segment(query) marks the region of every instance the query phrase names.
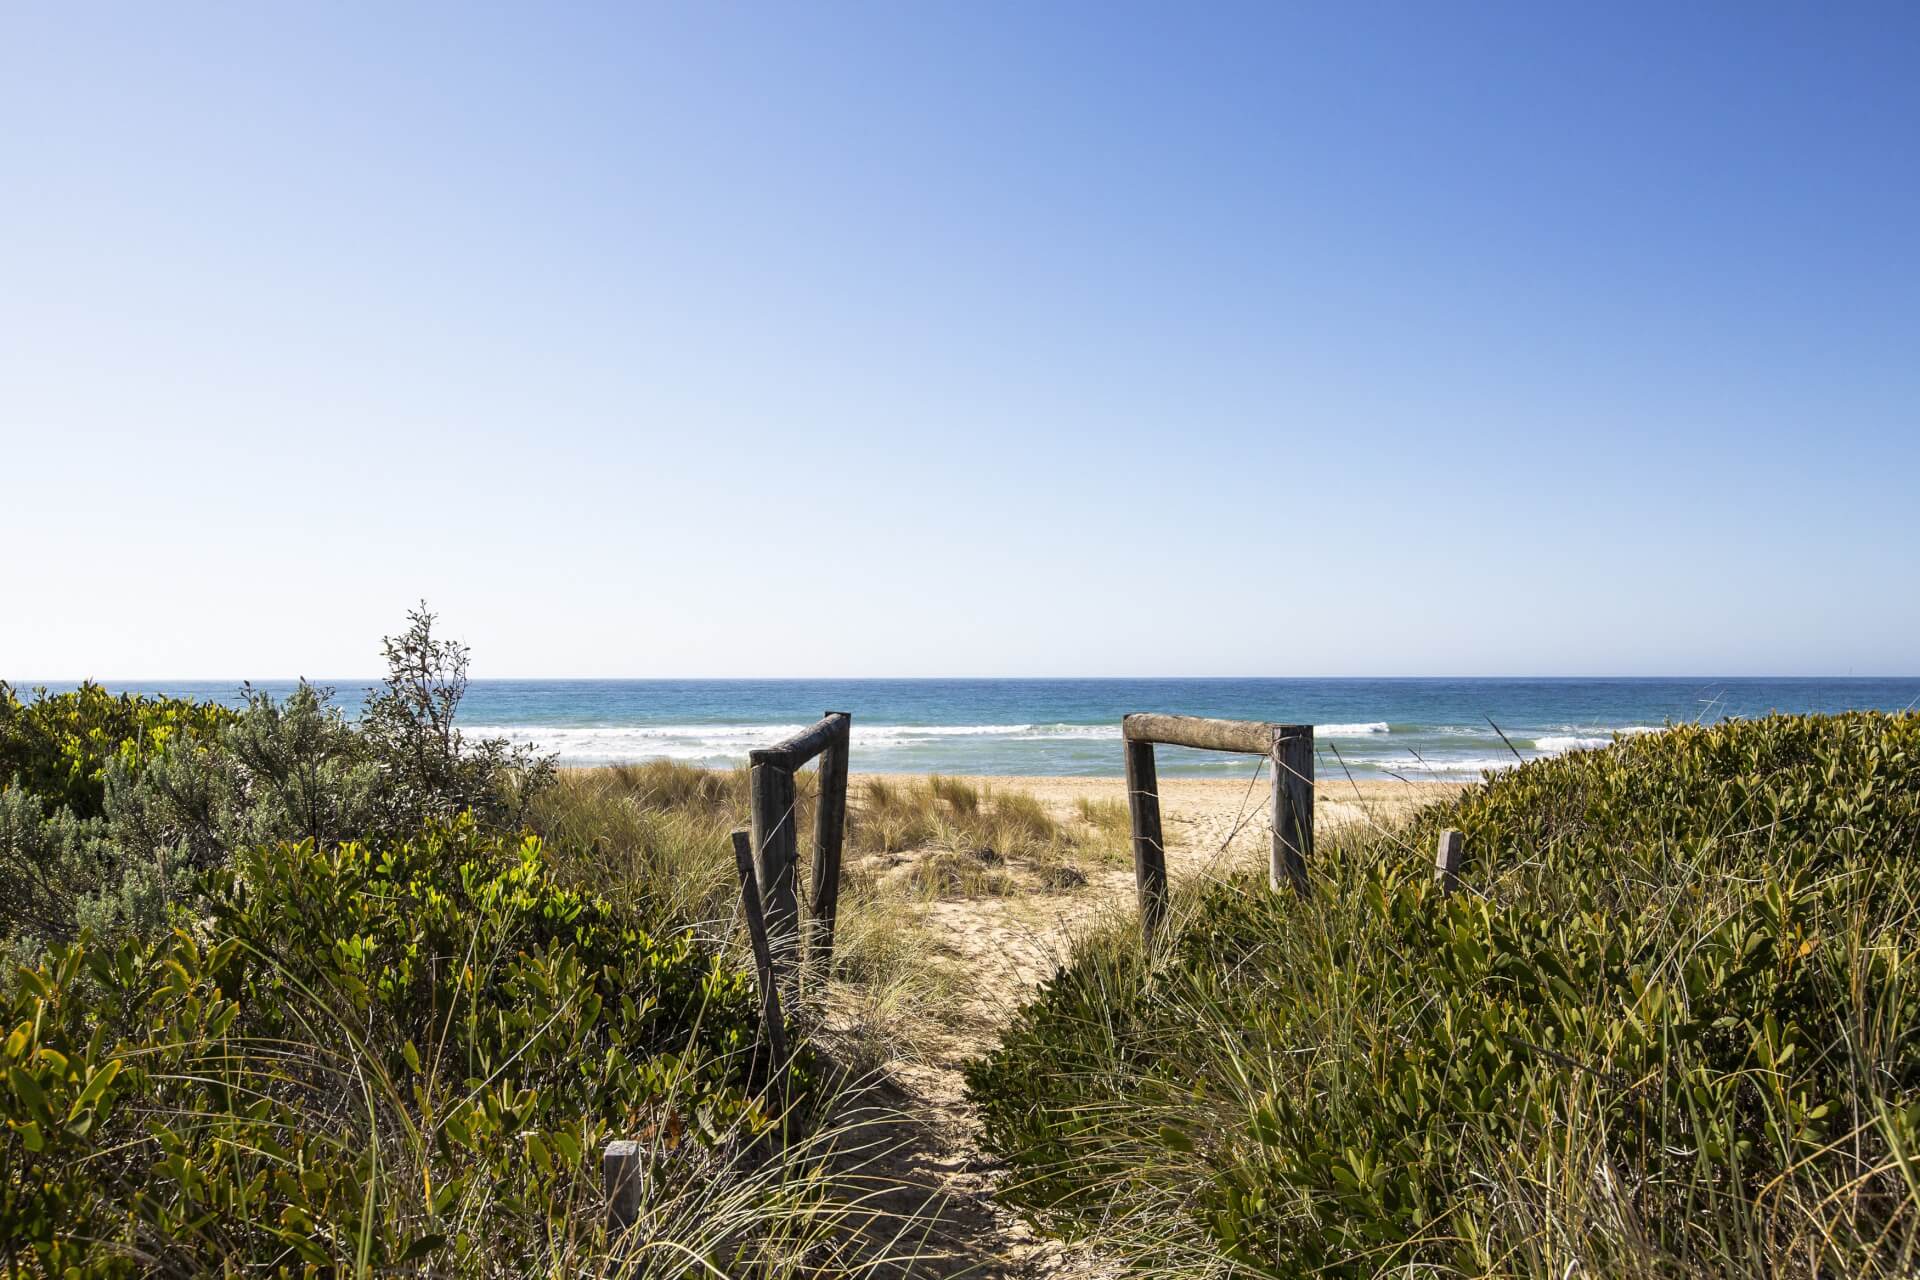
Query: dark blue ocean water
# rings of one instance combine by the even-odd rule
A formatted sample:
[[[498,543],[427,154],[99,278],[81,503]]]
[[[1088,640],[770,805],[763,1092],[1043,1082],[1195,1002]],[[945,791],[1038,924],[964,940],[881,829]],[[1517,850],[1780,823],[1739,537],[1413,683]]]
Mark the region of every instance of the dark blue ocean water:
[[[871,772],[1118,775],[1121,770],[1119,718],[1130,711],[1154,711],[1315,724],[1322,774],[1347,768],[1357,775],[1463,778],[1525,758],[1607,743],[1614,733],[1643,732],[1673,722],[1760,715],[1772,711],[1901,710],[1920,706],[1920,677],[1806,679],[1135,679],[1113,680],[476,680],[462,708],[461,722],[469,731],[537,744],[573,764],[664,758],[711,764],[738,763],[752,746],[769,744],[831,709],[854,714],[854,769]],[[1162,771],[1234,774],[1250,769],[1248,759],[1163,749]],[[116,687],[231,700],[238,682],[159,682]],[[357,707],[366,682],[336,681],[343,706]],[[283,694],[292,684],[266,681],[258,688]]]

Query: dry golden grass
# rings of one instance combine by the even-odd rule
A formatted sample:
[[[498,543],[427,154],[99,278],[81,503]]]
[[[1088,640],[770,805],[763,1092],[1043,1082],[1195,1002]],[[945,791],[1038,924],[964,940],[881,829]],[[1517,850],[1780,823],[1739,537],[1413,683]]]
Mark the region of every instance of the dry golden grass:
[[[1058,822],[1041,802],[1029,794],[936,775],[924,781],[866,780],[856,794],[850,826],[850,847],[857,854],[891,855],[919,851],[922,855],[907,880],[917,891],[938,896],[974,896],[1015,891],[1021,883],[1013,870],[1031,870],[1042,887],[1060,887],[1084,881],[1084,872],[1066,873],[1078,864],[1103,862],[1125,849],[1126,828],[1125,807],[1081,801],[1079,822]],[[1108,809],[1119,809],[1118,826]]]

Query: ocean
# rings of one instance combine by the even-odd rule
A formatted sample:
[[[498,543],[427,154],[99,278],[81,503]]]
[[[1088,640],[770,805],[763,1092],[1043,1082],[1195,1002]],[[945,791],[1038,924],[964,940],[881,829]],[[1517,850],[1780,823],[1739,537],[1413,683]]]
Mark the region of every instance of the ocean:
[[[1667,724],[1784,712],[1920,708],[1920,678],[1908,678],[1396,679],[580,680],[475,680],[460,710],[460,726],[470,734],[502,737],[556,753],[563,764],[591,764],[664,758],[716,766],[740,763],[754,746],[771,744],[831,710],[853,713],[852,766],[856,772],[1116,776],[1122,772],[1119,721],[1129,711],[1149,711],[1314,724],[1320,776],[1465,779],[1524,760],[1607,744],[1614,735],[1654,731]],[[1161,772],[1236,776],[1252,769],[1248,758],[1160,748]],[[108,687],[236,701],[239,682],[155,682]],[[331,681],[348,710],[358,707],[367,680]],[[279,695],[293,683],[268,681],[254,687]]]

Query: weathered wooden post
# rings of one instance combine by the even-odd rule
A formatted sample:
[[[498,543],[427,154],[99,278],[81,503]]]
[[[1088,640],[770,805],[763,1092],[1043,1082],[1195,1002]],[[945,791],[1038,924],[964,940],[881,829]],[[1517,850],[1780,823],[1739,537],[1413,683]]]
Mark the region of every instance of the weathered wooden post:
[[[764,908],[768,939],[778,974],[783,973],[798,945],[798,908],[795,885],[797,847],[795,815],[796,801],[794,774],[785,754],[777,749],[750,751],[751,809],[751,839],[759,894]]]
[[[1125,767],[1137,895],[1144,938],[1151,943],[1164,921],[1167,904],[1167,874],[1153,742],[1127,740],[1125,744]]]
[[[1309,725],[1274,726],[1270,757],[1272,768],[1272,844],[1270,862],[1270,885],[1277,890],[1284,881],[1303,894],[1308,890],[1306,859],[1312,855],[1314,835],[1314,774],[1313,727]]]
[[[823,960],[830,952],[837,913],[838,884],[846,815],[846,787],[849,764],[851,715],[830,711],[822,720],[778,744],[749,752],[751,787],[751,838],[759,890],[766,914],[767,931],[777,969],[784,976],[800,945],[797,873],[796,769],[821,756],[819,806],[816,812],[813,883],[810,898],[809,936]]]
[[[1437,844],[1434,876],[1441,893],[1448,894],[1458,889],[1463,858],[1464,836],[1459,830],[1448,828],[1439,833]]]
[[[828,712],[825,717],[836,725],[832,739],[820,754],[818,806],[816,810],[814,855],[809,913],[809,964],[817,964],[823,980],[830,972],[847,809],[847,790],[850,755],[851,715],[843,712]]]
[[[761,1014],[776,1069],[788,1059],[783,1015],[780,1007],[777,978],[758,887],[753,855],[752,837],[749,831],[736,829],[731,833],[737,869],[741,882],[742,906],[755,959],[761,998]]]
[[[607,1202],[610,1233],[630,1229],[639,1221],[643,1186],[644,1160],[641,1143],[623,1140],[609,1143],[603,1153],[603,1188]]]

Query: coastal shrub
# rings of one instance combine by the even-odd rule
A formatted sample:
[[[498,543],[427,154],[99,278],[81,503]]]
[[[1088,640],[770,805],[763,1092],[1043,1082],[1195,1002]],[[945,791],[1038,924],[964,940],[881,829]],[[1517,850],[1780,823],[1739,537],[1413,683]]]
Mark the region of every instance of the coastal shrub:
[[[170,908],[193,900],[201,875],[251,844],[304,838],[327,844],[372,831],[380,774],[340,712],[328,703],[328,692],[303,684],[282,703],[248,690],[238,711],[198,703],[206,729],[161,750],[92,737],[100,760],[101,804],[73,805],[68,791],[45,782],[46,772],[20,771],[0,791],[0,934],[11,937],[15,951],[29,958],[48,941],[71,941],[84,928],[105,944],[128,934],[151,934],[164,928]]]
[[[553,780],[554,764],[530,747],[515,747],[503,739],[472,739],[455,727],[456,713],[468,687],[469,647],[434,635],[435,616],[423,602],[408,613],[408,629],[382,642],[388,671],[381,686],[369,693],[355,729],[357,738],[379,775],[380,828],[388,833],[406,832],[425,822],[471,811],[487,824],[512,829],[525,825],[531,800]]]
[[[804,1096],[806,1068],[794,1065],[772,1096],[757,1092],[770,1068],[754,1061],[754,1003],[748,980],[681,936],[655,937],[625,922],[604,902],[557,884],[539,841],[490,834],[464,816],[384,846],[292,844],[248,851],[214,888],[212,927],[144,943],[60,945],[18,981],[4,1014],[0,1098],[0,1240],[12,1273],[77,1275],[412,1271],[500,1274],[606,1246],[594,1161],[607,1136],[666,1132],[660,1179],[713,1177],[730,1144],[749,1142],[781,1117],[762,1098]]]
[[[1244,880],[1185,899],[1167,945],[1149,955],[1120,927],[1089,939],[967,1076],[991,1151],[1009,1163],[1004,1197],[1058,1233],[1088,1236],[1162,1273],[1282,1275],[1911,1275],[1920,1254],[1920,938],[1920,716],[1860,714],[1687,726],[1513,769],[1423,813],[1404,831],[1334,833],[1315,859],[1313,893],[1304,900]],[[1443,899],[1432,882],[1432,836],[1442,826],[1466,832],[1466,889]]]
[[[82,819],[100,816],[105,804],[108,766],[115,763],[131,770],[164,753],[171,742],[199,743],[212,739],[231,719],[231,713],[216,704],[161,697],[110,693],[92,682],[70,692],[51,694],[42,689],[24,703],[10,684],[0,679],[0,786],[20,786]]]
[[[398,841],[425,824],[469,811],[488,827],[518,829],[532,800],[552,781],[552,762],[497,740],[469,740],[450,723],[466,687],[466,650],[432,635],[433,616],[423,608],[411,614],[408,631],[386,642],[391,671],[357,723],[332,703],[332,691],[302,682],[282,702],[243,686],[241,706],[107,693],[95,684],[22,702],[0,683],[0,953],[31,961],[47,943],[71,941],[86,929],[101,943],[164,931],[172,912],[195,904],[202,876],[250,846],[305,840],[321,846],[350,840]]]

